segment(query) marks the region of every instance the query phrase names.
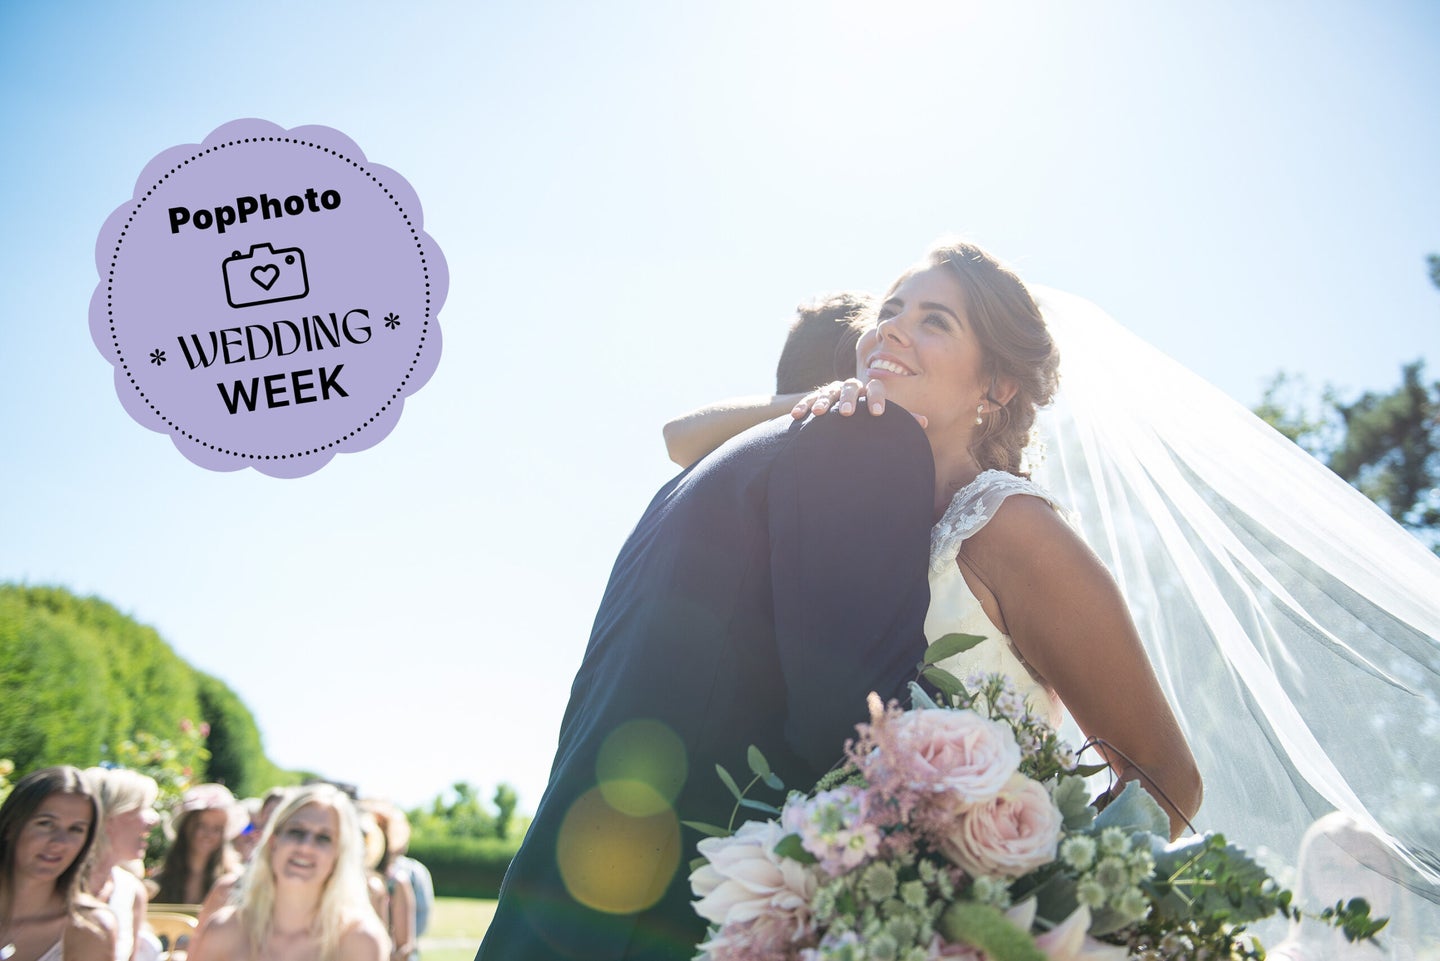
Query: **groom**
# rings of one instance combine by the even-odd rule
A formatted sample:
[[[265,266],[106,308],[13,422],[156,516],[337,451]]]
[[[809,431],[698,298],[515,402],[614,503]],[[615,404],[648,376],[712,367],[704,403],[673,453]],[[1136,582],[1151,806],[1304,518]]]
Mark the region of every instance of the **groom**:
[[[642,959],[690,961],[706,926],[690,907],[689,868],[700,835],[680,821],[729,824],[737,802],[715,773],[717,763],[748,783],[747,746],[758,746],[788,788],[807,789],[841,757],[844,741],[867,716],[865,696],[900,697],[923,652],[934,470],[929,444],[912,416],[892,404],[879,418],[779,418],[738,436],[661,488],[619,554],[571,693],[549,782],[524,842],[505,876],[496,913],[476,961]],[[779,802],[773,790],[747,795]]]

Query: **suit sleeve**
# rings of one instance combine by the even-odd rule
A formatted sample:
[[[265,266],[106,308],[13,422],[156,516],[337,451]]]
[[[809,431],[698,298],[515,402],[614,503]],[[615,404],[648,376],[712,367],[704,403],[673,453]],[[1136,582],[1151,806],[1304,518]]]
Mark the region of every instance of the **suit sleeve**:
[[[929,601],[928,564],[934,480],[932,453],[923,432],[908,414],[891,404],[882,417],[819,417],[804,425],[771,468],[768,496],[776,640],[786,693],[785,739],[793,752],[818,775],[839,760],[845,739],[854,735],[854,724],[867,719],[866,696],[874,690],[887,699],[900,696],[925,648],[924,621]]]

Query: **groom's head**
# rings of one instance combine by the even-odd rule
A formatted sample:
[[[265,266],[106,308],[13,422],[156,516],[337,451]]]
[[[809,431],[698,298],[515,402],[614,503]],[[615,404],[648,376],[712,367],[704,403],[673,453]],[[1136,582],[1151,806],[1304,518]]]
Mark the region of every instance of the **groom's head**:
[[[798,306],[777,366],[776,393],[806,393],[822,384],[855,376],[855,345],[863,330],[874,323],[875,304],[872,296],[862,292],[845,292],[814,299]]]

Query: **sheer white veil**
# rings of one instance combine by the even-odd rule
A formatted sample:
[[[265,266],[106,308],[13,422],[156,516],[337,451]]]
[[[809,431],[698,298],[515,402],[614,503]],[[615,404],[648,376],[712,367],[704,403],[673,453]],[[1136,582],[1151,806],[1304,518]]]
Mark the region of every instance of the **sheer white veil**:
[[[1421,911],[1434,912],[1440,892],[1440,560],[1369,500],[1233,400],[1128,332],[1092,303],[1062,292],[1031,285],[1061,349],[1061,392],[1054,407],[1042,412],[1034,476],[1077,514],[1084,536],[1117,578],[1204,776],[1206,800],[1194,824],[1291,865],[1307,826],[1336,809],[1384,839],[1395,856],[1389,875],[1411,892]]]

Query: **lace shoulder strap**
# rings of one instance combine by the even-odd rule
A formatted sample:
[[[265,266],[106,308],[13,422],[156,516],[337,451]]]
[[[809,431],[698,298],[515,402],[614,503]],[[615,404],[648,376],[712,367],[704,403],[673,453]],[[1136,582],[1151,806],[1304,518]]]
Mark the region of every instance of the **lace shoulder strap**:
[[[1016,494],[1034,495],[1046,501],[1069,522],[1069,514],[1045,488],[1031,480],[1003,471],[992,469],[983,472],[955,494],[940,522],[932,529],[930,557],[932,570],[938,572],[953,562],[964,540],[985,526],[998,510],[1006,498]]]

